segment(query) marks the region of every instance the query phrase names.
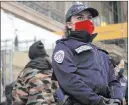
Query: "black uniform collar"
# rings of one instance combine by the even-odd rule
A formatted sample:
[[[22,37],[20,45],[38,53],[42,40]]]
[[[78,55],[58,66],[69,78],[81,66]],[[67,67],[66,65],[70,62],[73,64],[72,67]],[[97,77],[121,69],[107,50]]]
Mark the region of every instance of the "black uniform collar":
[[[67,37],[70,38],[83,42],[88,43],[93,41],[93,40],[97,35],[97,33],[93,34],[92,33],[92,37],[88,32],[84,31],[71,31],[70,35]]]

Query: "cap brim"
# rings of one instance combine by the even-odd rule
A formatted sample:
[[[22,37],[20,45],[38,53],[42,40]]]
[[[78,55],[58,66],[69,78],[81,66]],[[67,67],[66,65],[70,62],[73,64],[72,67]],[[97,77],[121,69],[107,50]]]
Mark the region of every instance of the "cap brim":
[[[89,11],[91,14],[93,18],[98,16],[99,14],[97,10],[93,8],[86,8],[86,9],[79,11],[74,14],[73,15],[77,14],[83,11]]]
[[[88,8],[83,11],[89,11],[93,17],[97,17],[99,14],[97,10],[93,8]]]

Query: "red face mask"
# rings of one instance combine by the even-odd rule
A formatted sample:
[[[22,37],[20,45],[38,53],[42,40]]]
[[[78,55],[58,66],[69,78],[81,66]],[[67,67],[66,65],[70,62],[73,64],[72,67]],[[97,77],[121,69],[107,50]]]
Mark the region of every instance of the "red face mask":
[[[85,30],[90,33],[91,36],[94,30],[94,26],[92,22],[88,20],[84,20],[86,21],[83,21],[75,23],[75,30],[78,31],[84,31]]]

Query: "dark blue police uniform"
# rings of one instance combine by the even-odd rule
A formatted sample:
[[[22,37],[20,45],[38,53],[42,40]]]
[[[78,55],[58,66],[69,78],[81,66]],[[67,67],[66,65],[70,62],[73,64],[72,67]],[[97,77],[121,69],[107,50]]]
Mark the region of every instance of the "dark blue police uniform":
[[[100,102],[101,96],[108,98],[117,99],[118,99],[122,101],[122,96],[120,83],[117,80],[114,73],[114,68],[112,63],[110,60],[110,58],[107,53],[90,43],[86,43],[76,40],[72,38],[68,38],[64,39],[58,40],[52,58],[52,64],[55,75],[58,81],[60,86],[67,94],[71,95],[74,99],[78,100],[81,104],[86,105],[98,105],[99,100]]]

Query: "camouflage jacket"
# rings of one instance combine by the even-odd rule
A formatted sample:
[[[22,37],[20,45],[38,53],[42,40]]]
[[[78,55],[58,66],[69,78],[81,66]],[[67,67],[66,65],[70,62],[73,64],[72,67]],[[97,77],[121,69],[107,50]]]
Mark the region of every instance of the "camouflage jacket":
[[[12,94],[13,100],[13,105],[55,105],[54,101],[53,94],[51,87],[52,84],[51,79],[51,74],[47,75],[49,74],[44,74],[40,72],[40,71],[36,69],[27,68],[23,70],[19,75],[13,88]]]

